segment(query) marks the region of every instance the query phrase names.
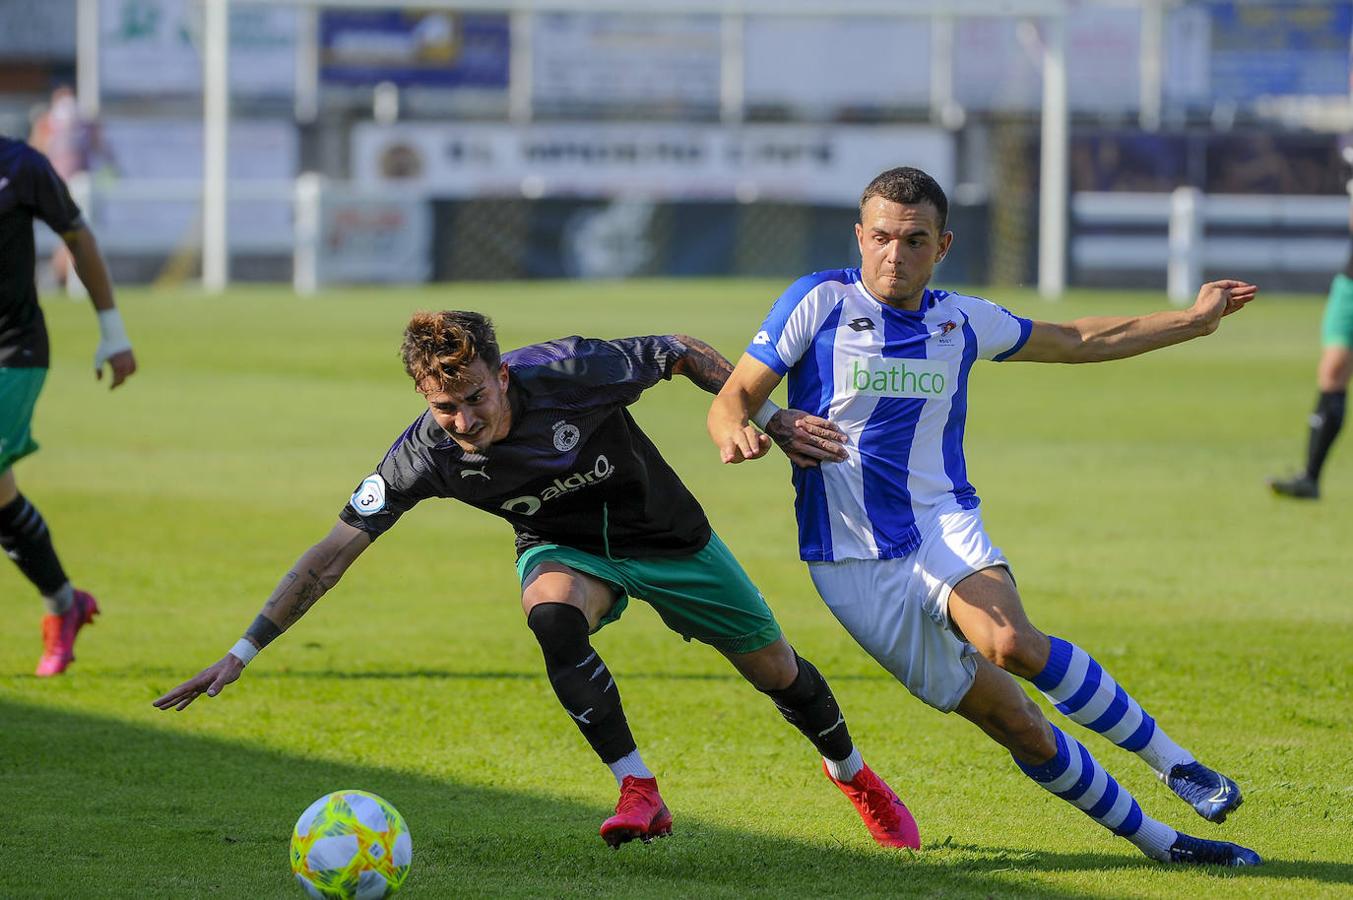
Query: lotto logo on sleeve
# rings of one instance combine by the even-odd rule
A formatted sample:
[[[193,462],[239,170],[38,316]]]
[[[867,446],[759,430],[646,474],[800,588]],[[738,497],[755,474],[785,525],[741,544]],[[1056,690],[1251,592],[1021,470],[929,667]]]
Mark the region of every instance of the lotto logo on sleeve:
[[[386,485],[382,477],[378,473],[365,478],[350,500],[350,505],[358,515],[365,517],[381,512],[386,507]]]
[[[856,359],[850,361],[845,368],[844,380],[857,394],[885,397],[903,397],[929,399],[944,395],[950,381],[948,365],[942,360],[886,358]]]

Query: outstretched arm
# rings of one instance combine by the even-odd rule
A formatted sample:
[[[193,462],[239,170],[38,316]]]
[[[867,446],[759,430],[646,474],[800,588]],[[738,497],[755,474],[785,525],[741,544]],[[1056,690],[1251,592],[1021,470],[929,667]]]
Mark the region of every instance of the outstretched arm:
[[[1164,311],[1133,317],[1088,317],[1061,324],[1035,322],[1025,345],[1008,359],[1016,361],[1075,363],[1098,362],[1126,358],[1210,334],[1217,329],[1223,317],[1239,310],[1256,296],[1258,289],[1255,285],[1233,280],[1222,280],[1203,285],[1190,309]]]
[[[114,301],[112,282],[92,231],[88,227],[82,226],[61,236],[70,252],[76,272],[88,292],[99,319],[101,338],[95,357],[96,376],[102,380],[104,363],[108,363],[112,374],[110,388],[118,387],[137,370],[132,348]]]
[[[685,347],[686,351],[677,361],[673,367],[673,373],[685,376],[701,389],[712,394],[718,394],[733,371],[733,366],[723,355],[702,340],[686,335],[672,335],[671,339],[677,341]]]
[[[778,444],[795,465],[806,468],[818,465],[823,461],[840,461],[846,458],[843,445],[847,437],[828,420],[798,410],[778,409],[762,424],[766,434],[758,434],[748,423],[753,416],[765,417],[765,408],[770,394],[782,378],[775,371],[749,354],[744,354],[712,404],[707,419],[707,427],[724,463],[736,463],[761,457],[769,450],[768,436]]]
[[[371,541],[367,533],[339,521],[325,538],[304,553],[277,586],[244,636],[221,660],[153,701],[157,708],[182,710],[203,694],[213,698],[227,685],[238,679],[248,661],[259,651],[298,620],[333,586]]]

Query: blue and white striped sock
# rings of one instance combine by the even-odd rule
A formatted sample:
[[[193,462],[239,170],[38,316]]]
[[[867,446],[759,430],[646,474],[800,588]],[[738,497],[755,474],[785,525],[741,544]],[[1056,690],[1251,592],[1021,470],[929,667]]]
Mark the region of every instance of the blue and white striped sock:
[[[1039,765],[1026,765],[1016,760],[1017,765],[1032,779],[1053,794],[1069,802],[1115,834],[1126,838],[1148,856],[1159,861],[1168,860],[1170,848],[1178,837],[1175,830],[1143,814],[1137,802],[1127,790],[1123,789],[1075,738],[1051,725],[1058,750],[1053,758]]]
[[[1050,635],[1051,649],[1048,661],[1043,670],[1030,680],[1055,704],[1057,709],[1073,721],[1102,735],[1119,746],[1136,753],[1161,777],[1166,777],[1174,766],[1194,761],[1194,757],[1171,739],[1127,692],[1088,654],[1074,644]]]

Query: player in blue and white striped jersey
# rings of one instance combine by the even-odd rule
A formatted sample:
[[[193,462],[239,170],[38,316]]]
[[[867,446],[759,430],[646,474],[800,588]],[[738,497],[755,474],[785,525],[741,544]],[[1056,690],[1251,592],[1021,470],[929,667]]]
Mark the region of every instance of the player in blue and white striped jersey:
[[[1259,864],[1258,854],[1233,843],[1195,839],[1145,815],[1137,803],[1074,737],[1052,725],[1012,676],[1032,681],[1068,717],[1138,755],[1180,796],[1208,820],[1220,822],[1242,802],[1237,784],[1195,760],[1084,649],[1038,630],[1028,619],[1005,557],[986,535],[963,453],[968,381],[975,361],[1093,362],[1129,357],[1213,332],[1222,318],[1254,299],[1256,287],[1236,280],[1204,284],[1193,307],[1136,317],[1090,317],[1063,324],[1030,321],[982,298],[928,288],[931,272],[952,246],[945,194],[928,174],[901,167],[879,175],[862,194],[857,232],[862,267],[815,273],[797,281],[778,299],[709,411],[709,431],[725,463],[761,457],[772,442],[747,424],[766,422],[777,410],[767,397],[786,374],[792,416],[818,439],[809,460],[800,449],[794,474],[800,553],[823,600],[857,641],[916,696],[943,712],[956,710],[1008,749],[1024,773],[1159,861],[1237,866]]]

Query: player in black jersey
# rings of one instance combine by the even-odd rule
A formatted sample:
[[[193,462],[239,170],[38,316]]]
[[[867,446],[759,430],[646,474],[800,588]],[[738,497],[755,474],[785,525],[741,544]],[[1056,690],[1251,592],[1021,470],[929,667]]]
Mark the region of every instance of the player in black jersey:
[[[34,281],[36,258],[33,228],[34,218],[42,220],[62,237],[97,312],[102,336],[94,357],[94,371],[101,380],[105,362],[111,369],[111,387],[116,388],[136,370],[135,359],[113,297],[110,279],[95,242],[66,186],[45,156],[21,141],[0,137],[0,545],[44,598],[48,611],[42,622],[44,652],[35,671],[39,677],[62,674],[74,659],[73,645],[78,632],[99,611],[93,595],[74,589],[55,551],[47,525],[36,507],[20,493],[12,465],[38,448],[30,430],[33,411],[49,365],[48,336]]]
[[[1333,277],[1322,319],[1322,352],[1317,369],[1318,398],[1310,418],[1305,468],[1294,476],[1271,478],[1268,483],[1274,494],[1299,499],[1314,500],[1320,497],[1319,480],[1329,452],[1344,424],[1348,386],[1353,374],[1353,246],[1344,269]],[[1345,162],[1349,164],[1349,190],[1353,195],[1353,144],[1343,150]],[[1353,207],[1350,216],[1350,232],[1353,233]]]
[[[826,680],[788,644],[760,593],[711,528],[705,513],[625,408],[653,385],[678,373],[715,394],[731,372],[731,364],[705,343],[685,336],[653,336],[603,340],[573,336],[500,354],[490,321],[475,312],[416,313],[406,330],[402,352],[406,370],[429,406],[396,440],[374,472],[361,481],[328,536],[305,553],[278,586],[247,633],[221,660],[154,701],[157,707],[183,709],[200,695],[214,696],[235,680],[257,652],[302,616],[342,575],[364,549],[414,505],[427,498],[454,498],[505,519],[515,527],[523,612],[542,649],[548,678],[560,702],[621,787],[615,815],[603,822],[600,835],[611,845],[669,834],[672,820],[629,729],[614,679],[588,638],[621,615],[631,595],[651,603],[671,630],[718,648],[815,745],[833,782],[851,799],[876,841],[886,846],[918,848],[916,823],[893,791],[862,762]],[[782,410],[766,426],[787,453],[806,465],[824,457],[799,414]]]

